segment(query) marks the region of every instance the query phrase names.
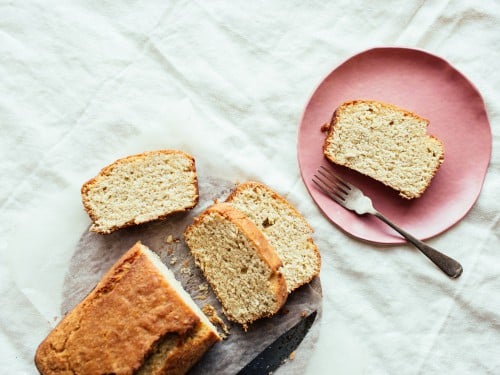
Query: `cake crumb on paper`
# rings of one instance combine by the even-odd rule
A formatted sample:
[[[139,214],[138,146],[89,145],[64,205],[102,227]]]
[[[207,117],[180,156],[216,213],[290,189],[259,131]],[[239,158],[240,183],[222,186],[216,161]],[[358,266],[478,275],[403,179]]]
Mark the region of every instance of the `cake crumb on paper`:
[[[202,309],[203,313],[207,316],[211,323],[215,325],[220,327],[224,333],[220,335],[224,339],[226,339],[228,334],[230,334],[229,329],[222,319],[221,319],[217,313],[216,309],[211,305],[210,304],[206,304]]]
[[[208,297],[207,292],[208,294],[208,284],[206,283],[200,283],[198,287],[198,291],[201,293],[196,296],[193,298],[200,300],[206,300]]]
[[[204,283],[200,284],[198,288],[200,292],[203,292],[208,291],[208,285],[207,283]]]
[[[289,356],[290,361],[291,360],[294,360],[296,355],[296,352],[294,351],[292,351]]]
[[[289,309],[288,309],[284,307],[280,310],[280,314],[283,315],[285,315],[289,313]]]

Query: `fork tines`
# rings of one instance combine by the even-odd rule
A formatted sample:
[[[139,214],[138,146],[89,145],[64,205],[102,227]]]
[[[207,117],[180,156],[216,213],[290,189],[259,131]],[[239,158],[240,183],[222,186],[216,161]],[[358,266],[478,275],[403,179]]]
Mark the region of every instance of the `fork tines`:
[[[332,172],[324,166],[320,166],[316,173],[313,177],[312,182],[322,191],[332,199],[338,203],[344,205],[346,197],[351,189],[352,191],[352,185],[347,182]]]

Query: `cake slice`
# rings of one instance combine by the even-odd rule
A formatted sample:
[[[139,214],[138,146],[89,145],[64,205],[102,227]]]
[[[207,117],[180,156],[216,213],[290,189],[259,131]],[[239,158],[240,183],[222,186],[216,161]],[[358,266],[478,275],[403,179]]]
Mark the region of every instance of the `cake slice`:
[[[444,159],[444,150],[442,142],[434,136],[427,134],[427,128],[429,121],[413,113],[395,106],[375,101],[356,100],[343,103],[338,107],[332,118],[323,147],[324,156],[332,162],[352,169],[381,182],[397,191],[404,198],[411,199],[420,197],[428,187]]]
[[[226,201],[246,215],[261,231],[277,253],[283,264],[282,271],[286,281],[289,293],[299,287],[311,281],[320,272],[321,258],[318,249],[311,236],[313,230],[303,216],[283,197],[262,183],[250,181],[241,184],[236,187]]]
[[[243,213],[226,203],[218,203],[206,209],[184,232],[184,237],[197,264],[201,269],[221,303],[225,314],[230,320],[242,324],[244,328],[255,320],[275,314],[285,302],[287,297],[287,289],[285,280],[279,269],[283,265],[277,254],[260,231]]]
[[[39,346],[35,358],[35,364],[42,375],[55,374],[139,374],[145,375],[160,374],[184,374],[220,338],[215,328],[155,253],[140,243],[136,243],[111,268],[87,297],[65,316],[62,320]]]
[[[100,171],[98,175],[87,182],[82,186],[81,191],[83,205],[93,222],[90,230],[103,234],[107,234],[121,228],[164,218],[172,213],[185,211],[194,207],[198,201],[198,185],[194,158],[185,152],[174,150],[161,150],[147,152],[117,160]]]

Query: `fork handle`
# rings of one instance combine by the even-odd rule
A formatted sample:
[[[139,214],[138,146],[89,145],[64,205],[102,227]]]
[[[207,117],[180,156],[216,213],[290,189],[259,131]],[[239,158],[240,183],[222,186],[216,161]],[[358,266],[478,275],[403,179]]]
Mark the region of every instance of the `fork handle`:
[[[412,244],[416,247],[425,255],[437,266],[451,278],[458,278],[462,273],[463,269],[460,263],[435,249],[421,241],[402,229],[392,222],[379,212],[375,212],[374,215],[381,220],[390,226],[408,240]]]

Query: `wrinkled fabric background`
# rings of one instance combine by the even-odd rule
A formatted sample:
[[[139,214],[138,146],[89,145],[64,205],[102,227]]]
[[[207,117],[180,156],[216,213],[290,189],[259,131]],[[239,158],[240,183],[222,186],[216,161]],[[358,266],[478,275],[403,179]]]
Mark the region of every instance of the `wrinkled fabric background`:
[[[500,372],[500,228],[499,224],[500,200],[500,74],[497,67],[500,60],[500,4],[495,1],[427,1],[404,2],[380,1],[277,1],[208,1],[120,1],[0,1],[0,306],[0,373],[34,374],[33,356],[37,346],[61,317],[62,285],[69,261],[81,234],[90,223],[80,204],[79,186],[105,165],[122,156],[151,149],[180,148],[195,155],[198,169],[211,176],[233,180],[258,179],[270,185],[293,202],[315,228],[315,239],[322,253],[323,314],[319,323],[319,338],[311,355],[308,373],[365,374],[496,374]],[[493,135],[493,154],[480,198],[465,218],[449,230],[427,242],[460,260],[466,271],[454,282],[435,269],[424,256],[407,246],[373,246],[346,236],[321,215],[300,179],[296,147],[298,126],[305,104],[323,77],[351,55],[375,46],[399,46],[420,48],[444,58],[471,80],[484,97]]]

